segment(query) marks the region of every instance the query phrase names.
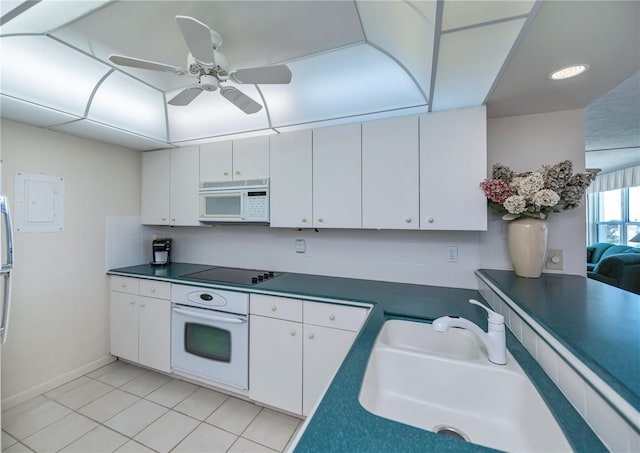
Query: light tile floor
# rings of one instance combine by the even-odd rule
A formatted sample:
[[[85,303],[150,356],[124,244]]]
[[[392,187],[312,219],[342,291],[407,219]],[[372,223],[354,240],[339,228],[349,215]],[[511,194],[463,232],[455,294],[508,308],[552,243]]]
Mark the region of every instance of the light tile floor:
[[[179,452],[183,453],[224,452],[284,452],[303,422],[299,419],[240,399],[122,362],[116,361],[2,413],[2,451],[7,453],[26,452],[68,452],[87,453],[110,452]]]

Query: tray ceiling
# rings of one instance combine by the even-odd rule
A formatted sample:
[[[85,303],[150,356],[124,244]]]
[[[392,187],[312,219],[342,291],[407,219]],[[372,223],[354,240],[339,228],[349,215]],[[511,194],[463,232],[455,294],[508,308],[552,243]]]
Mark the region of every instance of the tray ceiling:
[[[518,48],[530,45],[527,34],[546,27],[538,18],[552,16],[557,27],[571,17],[572,4],[599,2],[472,1],[346,1],[103,1],[45,0],[38,2],[2,1],[0,107],[2,117],[143,150],[269,133],[483,104],[503,115],[524,113],[523,103],[510,102],[523,93],[536,99],[549,93],[548,81],[536,82],[538,94],[526,90],[540,74],[521,75]],[[234,69],[287,63],[293,74],[289,85],[233,85],[265,107],[257,113],[248,116],[221,97],[219,92],[205,92],[185,108],[165,104],[167,100],[195,80],[185,76],[117,66],[107,59],[112,52],[185,68],[188,50],[174,16],[187,15],[204,22],[223,37],[222,51]],[[546,71],[545,58],[554,63],[575,56],[573,50],[563,57],[548,49],[534,62]],[[628,4],[608,15],[629,15],[634,2],[601,2]],[[607,76],[606,91],[628,76]],[[502,80],[513,71],[519,78]],[[544,105],[536,105],[537,111],[545,111]],[[547,36],[557,31],[546,29]],[[581,103],[589,96],[582,94]]]
[[[10,19],[0,26],[2,117],[88,136],[100,129],[99,139],[108,141],[109,134],[123,134],[112,142],[124,143],[133,134],[140,137],[130,146],[141,150],[157,146],[157,142],[172,146],[203,140],[285,130],[354,121],[375,116],[390,116],[482,104],[535,2],[490,2],[490,13],[482,9],[447,6],[439,12],[436,1],[166,1],[61,2],[43,0]],[[187,15],[204,22],[223,37],[220,49],[235,69],[286,63],[292,71],[292,82],[287,85],[236,85],[240,90],[265,106],[263,110],[251,115],[244,114],[217,93],[204,93],[187,107],[166,106],[167,99],[195,81],[185,76],[117,66],[107,59],[114,53],[181,67],[187,66],[188,49],[174,16]],[[480,29],[486,49],[494,49],[491,59],[474,63],[474,72],[457,63],[467,43]],[[447,46],[434,59],[434,49],[440,36],[440,24],[447,24]],[[3,10],[3,17],[21,2],[13,2]],[[435,74],[438,60],[447,73]],[[25,67],[43,67],[46,71],[25,71]]]

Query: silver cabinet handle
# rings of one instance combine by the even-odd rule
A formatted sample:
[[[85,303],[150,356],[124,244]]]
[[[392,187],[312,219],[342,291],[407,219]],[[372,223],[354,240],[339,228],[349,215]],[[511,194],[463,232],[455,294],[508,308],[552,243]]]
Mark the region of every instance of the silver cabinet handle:
[[[308,335],[309,339],[314,339],[314,335],[315,334],[311,333]]]
[[[410,218],[406,218],[405,221],[407,223],[411,223],[412,219]]]
[[[5,343],[8,328],[9,314],[11,298],[11,274],[8,270],[2,273],[4,281],[3,299],[2,310],[2,322],[0,326],[0,345]]]
[[[274,305],[270,308],[272,309],[270,310],[275,312],[277,310],[277,306],[275,305]]]
[[[333,321],[334,319],[335,321],[335,315],[331,314],[329,317],[329,320]]]
[[[7,202],[6,197],[0,195],[0,211],[5,218],[6,256],[6,262],[0,265],[0,269],[4,282],[4,286],[2,298],[2,318],[0,326],[0,345],[5,343],[8,327],[11,298],[11,271],[13,268],[13,240],[11,218]]]
[[[427,219],[428,224],[429,223],[433,223],[434,222],[434,218],[430,217]]]
[[[296,331],[295,330],[291,330],[290,333],[291,336],[295,336],[296,335]]]
[[[5,223],[6,252],[6,262],[0,266],[0,270],[4,271],[13,269],[13,241],[12,226],[11,217],[7,203],[6,197],[0,195],[0,211],[4,217]]]

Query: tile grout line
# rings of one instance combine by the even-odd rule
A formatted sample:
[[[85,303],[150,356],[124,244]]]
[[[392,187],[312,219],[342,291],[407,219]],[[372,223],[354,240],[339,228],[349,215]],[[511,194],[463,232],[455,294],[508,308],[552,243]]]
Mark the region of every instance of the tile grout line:
[[[167,376],[169,380],[164,382],[144,396],[137,395],[121,388],[145,374],[146,371],[133,377],[117,386],[101,381],[99,378],[117,370],[127,364],[123,363],[115,368],[113,364],[118,362],[112,362],[104,366],[114,368],[99,375],[89,376],[99,370],[95,370],[78,378],[74,379],[45,393],[50,393],[63,386],[83,377],[89,380],[54,397],[49,396],[44,393],[34,398],[43,397],[42,403],[15,417],[19,417],[46,404],[52,402],[70,411],[66,414],[27,436],[21,441],[5,430],[1,430],[17,441],[12,446],[18,444],[30,451],[34,451],[22,441],[36,434],[73,414],[75,414],[97,424],[87,432],[72,440],[64,446],[60,450],[68,447],[101,427],[124,438],[124,442],[117,446],[116,450],[131,441],[155,451],[153,448],[135,439],[136,436],[170,412],[181,415],[197,422],[196,426],[177,442],[170,450],[171,452],[202,425],[213,427],[234,436],[235,439],[227,451],[241,439],[254,443],[274,451],[284,451],[301,425],[302,420],[298,420],[292,434],[288,437],[283,450],[276,450],[269,446],[243,436],[249,428],[266,408],[252,402],[186,381]],[[232,398],[247,402],[260,409],[250,420],[239,434],[205,421],[210,417]],[[107,422],[141,401],[144,401],[158,406],[165,410],[162,414],[149,422],[137,432],[130,436],[106,425]],[[123,408],[102,422],[80,412],[80,410],[113,393],[115,389],[137,398],[135,402]],[[201,420],[175,408],[200,389],[210,390],[225,396],[223,401],[205,417]],[[109,391],[87,402],[76,409],[68,406],[56,400],[86,384],[92,381],[96,381],[111,388]],[[179,381],[194,385],[194,389],[173,405],[169,407],[151,400],[146,397],[173,381]],[[282,413],[282,415],[292,416]]]

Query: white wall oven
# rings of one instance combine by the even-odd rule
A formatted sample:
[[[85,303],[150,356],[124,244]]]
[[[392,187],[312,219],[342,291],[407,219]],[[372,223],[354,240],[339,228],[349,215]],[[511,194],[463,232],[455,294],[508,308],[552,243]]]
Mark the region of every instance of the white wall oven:
[[[248,294],[235,292],[173,284],[172,289],[172,318],[171,363],[173,370],[208,381],[221,383],[241,389],[248,389],[248,314],[249,298]]]

